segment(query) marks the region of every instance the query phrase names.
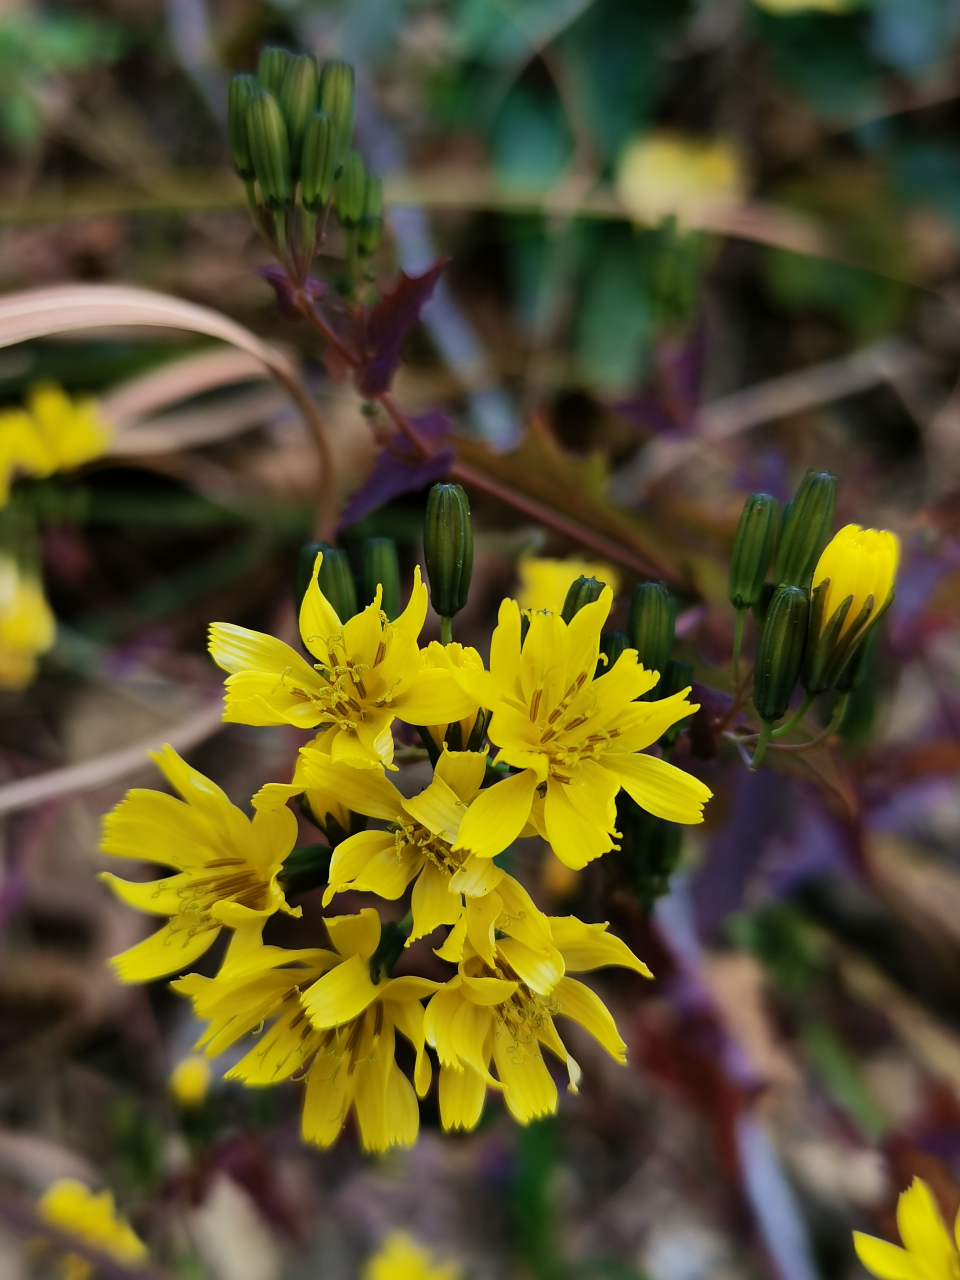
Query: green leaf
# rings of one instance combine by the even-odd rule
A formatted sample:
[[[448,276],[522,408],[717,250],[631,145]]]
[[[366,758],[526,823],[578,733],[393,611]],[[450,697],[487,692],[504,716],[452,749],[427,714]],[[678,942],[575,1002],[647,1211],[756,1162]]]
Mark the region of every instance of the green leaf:
[[[624,225],[614,225],[600,232],[601,237],[591,262],[591,268],[577,312],[574,339],[580,373],[587,382],[608,393],[625,392],[638,383],[648,365],[654,316],[647,286],[645,249],[642,236]]]
[[[802,1036],[804,1049],[828,1094],[837,1107],[856,1125],[865,1140],[871,1143],[877,1143],[890,1127],[885,1113],[870,1093],[858,1064],[842,1042],[828,1026],[812,1020],[803,1027]]]

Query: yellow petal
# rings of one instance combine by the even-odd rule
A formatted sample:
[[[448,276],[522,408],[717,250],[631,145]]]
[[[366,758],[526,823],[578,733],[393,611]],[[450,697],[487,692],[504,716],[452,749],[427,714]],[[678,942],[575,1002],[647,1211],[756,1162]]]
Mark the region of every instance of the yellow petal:
[[[615,797],[619,789],[619,779],[593,761],[585,760],[572,771],[572,783],[564,784],[551,777],[548,781],[544,809],[544,821],[548,839],[555,854],[566,865],[576,871],[614,847],[610,833],[616,822]]]
[[[537,783],[536,775],[531,769],[502,780],[480,793],[469,808],[461,824],[456,849],[471,853],[479,857],[493,857],[508,847],[518,836],[528,819]]]
[[[459,1061],[477,1071],[490,1085],[495,1083],[488,1066],[491,1053],[495,1024],[489,1008],[465,1000],[456,1011],[451,1030],[451,1038]]]
[[[497,626],[492,634],[490,656],[490,672],[503,696],[516,697],[520,691],[521,644],[521,617],[519,607],[516,601],[505,599],[500,606]],[[490,709],[495,710],[495,703]]]
[[[903,1249],[884,1241],[854,1230],[853,1237],[855,1250],[864,1267],[882,1280],[928,1280],[927,1273],[919,1259],[915,1259]]]
[[[954,1247],[929,1186],[921,1178],[914,1178],[910,1187],[900,1195],[897,1208],[897,1224],[903,1244],[909,1253],[924,1260],[927,1270],[937,1277],[950,1277],[955,1274],[957,1265]]]
[[[483,897],[497,889],[504,877],[504,872],[492,860],[470,856],[449,880],[448,891],[457,894],[463,894],[469,897]]]
[[[464,689],[448,670],[424,668],[417,673],[408,688],[397,694],[392,703],[393,710],[398,718],[409,724],[431,724],[452,722],[476,711],[477,704],[471,693]]]
[[[648,978],[653,976],[648,968],[627,946],[621,939],[608,932],[608,924],[586,924],[574,916],[564,917],[551,917],[549,921],[554,943],[561,950],[567,972],[582,972],[613,965],[629,968]]]
[[[542,995],[549,995],[565,972],[563,958],[556,947],[547,947],[541,951],[509,937],[500,939],[497,944],[498,951],[521,981],[532,990]]]
[[[441,925],[453,925],[459,920],[462,913],[462,906],[458,895],[450,892],[450,877],[428,860],[416,881],[411,895],[412,928],[408,942],[428,935]]]
[[[232,674],[249,671],[273,674],[278,681],[284,673],[288,673],[293,683],[311,689],[318,689],[323,683],[319,675],[295,649],[275,637],[229,623],[213,622],[209,630],[209,650],[215,662],[223,669]]]
[[[223,718],[225,722],[261,726],[288,724],[305,729],[316,727],[327,717],[326,710],[307,693],[314,691],[312,687],[295,683],[289,674],[253,671],[242,671],[229,676],[225,682],[225,708]]]
[[[435,776],[441,779],[465,805],[469,805],[479,792],[486,772],[486,752],[474,752],[470,751],[452,752],[444,748],[435,767]]]
[[[365,908],[359,914],[325,918],[324,922],[333,945],[342,956],[360,955],[364,960],[369,960],[379,944],[381,927],[378,914],[374,908]]]
[[[329,872],[329,884],[323,894],[323,906],[328,905],[333,896],[350,888],[358,877],[363,880],[369,863],[385,857],[388,865],[397,865],[395,837],[388,832],[373,831],[358,833],[341,842],[333,851]],[[390,896],[397,898],[406,886],[405,880],[398,892]]]
[[[467,924],[467,936],[475,951],[491,966],[495,965],[496,945],[494,940],[496,922],[502,911],[502,901],[498,894],[494,892],[481,898],[470,897],[465,900],[464,911]]]
[[[468,808],[446,782],[435,774],[429,785],[418,795],[402,802],[405,811],[434,834],[452,845],[456,842],[461,823]]]
[[[604,587],[598,599],[578,610],[567,626],[567,641],[568,649],[566,679],[567,689],[585,673],[589,681],[593,679],[599,655],[599,643],[601,631],[612,607],[613,593],[609,586]]]
[[[703,806],[712,796],[710,789],[699,780],[663,760],[645,754],[625,755],[608,751],[602,756],[602,765],[616,777],[624,788],[640,806],[656,816],[682,824],[697,824],[703,821]]]
[[[142,942],[111,958],[110,964],[120,981],[127,983],[149,982],[176,973],[191,964],[209,949],[221,931],[219,927],[190,930],[181,926],[174,928],[168,923]]]
[[[417,640],[425,620],[427,608],[427,590],[423,582],[419,564],[414,569],[414,582],[410,598],[405,608],[392,626],[397,633],[409,639]]]
[[[484,1076],[467,1066],[457,1069],[450,1066],[441,1066],[439,1085],[439,1100],[441,1123],[446,1131],[454,1130],[469,1131],[476,1127],[481,1115],[486,1095],[487,1084]]]
[[[463,996],[459,989],[459,981],[455,979],[457,986],[444,986],[430,1000],[425,1010],[424,1029],[426,1039],[436,1050],[441,1064],[458,1064],[459,1060],[452,1028],[455,1016],[463,1001]]]
[[[300,1011],[295,1009],[285,1018],[281,1019],[258,1039],[253,1048],[226,1074],[225,1079],[242,1081],[249,1086],[264,1086],[288,1078],[303,1066],[302,1017],[296,1025],[291,1026],[291,1021]]]
[[[296,817],[288,807],[274,808],[264,806],[256,810],[252,822],[252,836],[256,861],[264,866],[283,862],[293,848],[298,835],[298,825]]]
[[[378,995],[378,989],[371,980],[368,959],[355,954],[318,979],[302,996],[303,1006],[312,1024],[320,1031],[339,1026],[351,1021],[366,1009]]]
[[[607,1008],[596,994],[584,984],[572,978],[563,977],[553,993],[560,1004],[559,1013],[578,1022],[620,1063],[626,1062],[626,1046],[619,1034],[612,1016]]]
[[[346,1066],[331,1054],[320,1054],[314,1061],[307,1075],[301,1125],[302,1135],[305,1141],[322,1148],[332,1146],[340,1134],[352,1101],[355,1076],[348,1073]]]
[[[493,1055],[498,1075],[503,1086],[504,1098],[510,1112],[516,1120],[523,1124],[542,1116],[554,1113],[557,1109],[558,1097],[556,1086],[543,1060],[538,1045],[530,1047],[526,1052],[517,1052],[517,1046],[510,1043],[506,1036],[494,1042]]]
[[[183,904],[182,891],[192,878],[187,874],[150,882],[132,882],[124,880],[108,872],[101,872],[97,878],[107,885],[121,901],[138,910],[153,914],[170,916],[178,914]]]
[[[517,982],[493,977],[475,977],[462,973],[461,980],[463,993],[472,1002],[479,1005],[493,1005],[503,1003],[513,995],[517,988]]]
[[[459,964],[463,957],[463,950],[466,937],[467,922],[465,917],[461,916],[460,920],[456,923],[441,947],[434,949],[434,953],[440,958],[454,964]]]
[[[341,631],[342,624],[336,612],[319,587],[318,575],[322,562],[322,553],[317,553],[309,583],[302,602],[299,615],[299,630],[304,644],[315,657],[324,662],[328,660],[328,640]]]
[[[393,1022],[396,1028],[413,1046],[416,1054],[414,1072],[414,1082],[417,1094],[421,1098],[425,1096],[430,1086],[432,1071],[429,1057],[425,1051],[424,1018],[424,1009],[419,999],[401,1000],[384,1000],[384,1013],[386,1019]]]
[[[385,821],[395,821],[402,812],[402,795],[378,767],[358,770],[346,764],[335,762],[332,757],[313,746],[301,748],[299,772],[306,788],[331,793],[345,808]]]
[[[553,937],[549,920],[538,908],[526,890],[514,877],[505,875],[497,888],[502,904],[501,915],[497,921],[498,928],[534,948],[544,948],[553,945]]]

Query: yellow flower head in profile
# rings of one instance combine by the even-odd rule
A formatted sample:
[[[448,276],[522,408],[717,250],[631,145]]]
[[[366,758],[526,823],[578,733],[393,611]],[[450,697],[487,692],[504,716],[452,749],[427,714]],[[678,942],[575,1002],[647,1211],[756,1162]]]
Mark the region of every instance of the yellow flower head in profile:
[[[396,717],[410,724],[447,723],[469,713],[473,702],[447,670],[422,664],[417,641],[426,615],[427,592],[417,567],[410,602],[394,623],[381,610],[381,587],[373,602],[343,624],[316,581],[323,555],[319,555],[300,610],[299,623],[303,644],[316,661],[313,665],[281,640],[229,623],[213,623],[210,629],[210,652],[216,662],[227,671],[225,721],[255,725],[291,724],[303,728],[321,727],[320,745],[336,759],[361,767],[391,766],[393,757],[392,721]]]
[[[224,926],[236,927],[252,920],[262,921],[278,910],[300,916],[301,908],[289,908],[276,879],[297,837],[297,820],[288,809],[272,808],[257,811],[252,821],[229,801],[221,789],[189,765],[169,746],[151,756],[183,800],[153,790],[135,789],[105,818],[101,851],[112,856],[155,862],[176,868],[176,874],[153,882],[129,882],[104,871],[100,876],[123,902],[143,911],[170,918],[158,932],[110,960],[115,972],[123,982],[147,982],[181,970],[209,949]]]
[[[663,132],[654,132],[629,143],[620,160],[616,181],[619,197],[629,214],[642,224],[655,225],[668,216],[675,216],[679,223],[695,227],[701,223],[705,214],[713,208],[735,206],[742,201],[746,183],[740,156],[731,144],[725,140],[706,141]]]
[[[43,383],[30,391],[25,409],[11,409],[0,412],[0,505],[6,502],[11,481],[18,472],[39,477],[49,476],[57,471],[73,469],[104,453],[110,444],[113,433],[101,417],[95,401],[91,399],[71,400],[58,386]]]
[[[387,978],[370,968],[382,936],[378,913],[369,907],[357,915],[324,919],[332,949],[291,950],[262,945],[258,926],[237,929],[216,979],[191,974],[171,984],[193,1000],[195,1014],[211,1023],[198,1045],[212,1057],[270,1019],[274,1022],[250,1051],[225,1076],[253,1086],[269,1085],[298,1073],[306,1079],[301,1131],[305,1140],[326,1148],[335,1142],[351,1110],[355,1109],[362,1144],[367,1151],[383,1151],[394,1145],[412,1146],[418,1134],[419,1116],[416,1094],[395,1060],[396,1031],[410,1041],[415,1051],[414,1079],[417,1095],[425,1096],[432,1073],[424,1045],[422,998],[437,990],[438,983],[416,977]]]
[[[529,555],[520,557],[517,566],[519,580],[517,597],[521,610],[548,610],[560,614],[570,585],[580,576],[592,577],[609,585],[615,594],[619,590],[620,575],[612,565],[574,557],[563,559],[546,558]]]
[[[840,530],[823,551],[815,570],[812,582],[810,635],[804,674],[804,686],[811,692],[821,692],[833,686],[851,657],[892,603],[899,556],[899,541],[890,531],[866,529],[851,524]]]
[[[134,1268],[147,1261],[148,1253],[146,1247],[126,1221],[117,1214],[113,1197],[109,1191],[94,1193],[82,1183],[65,1177],[54,1182],[40,1199],[38,1207],[42,1218],[52,1226],[71,1234],[120,1262]],[[94,1275],[94,1267],[76,1254],[69,1254],[62,1260],[65,1280],[86,1280]]]
[[[612,603],[612,591],[606,586],[597,601],[581,608],[567,625],[557,613],[533,613],[526,637],[521,644],[521,614],[515,601],[503,601],[491,646],[490,672],[500,692],[487,733],[499,750],[497,759],[521,771],[481,792],[462,821],[455,849],[482,857],[495,856],[516,838],[530,820],[565,864],[576,870],[614,847],[616,796],[622,786],[641,807],[668,821],[689,824],[702,822],[702,808],[712,793],[703,783],[662,759],[643,753],[672,725],[698,709],[685,700],[688,689],[658,701],[635,701],[657,684],[658,675],[639,666],[635,649],[625,650],[612,668],[596,678],[600,634]]]
[[[55,620],[38,578],[22,569],[12,557],[0,556],[0,688],[19,689],[29,684],[36,674],[38,656],[51,648],[55,638]]]
[[[567,1066],[570,1090],[576,1092],[581,1070],[564,1045],[553,1020],[560,1016],[579,1022],[620,1064],[626,1062],[626,1047],[606,1006],[590,988],[566,974],[615,965],[630,968],[648,978],[652,974],[621,940],[606,932],[607,925],[588,925],[573,917],[549,918],[550,935],[560,961],[558,971],[520,969],[516,962],[522,951],[509,936],[495,939],[490,957],[479,956],[468,940],[463,946],[458,975],[430,999],[426,1013],[427,1041],[436,1048],[441,1064],[439,1098],[442,1124],[448,1129],[473,1129],[480,1119],[487,1086],[502,1090],[510,1114],[522,1124],[555,1111],[559,1102],[556,1085],[541,1055],[544,1046]]]
[[[960,1213],[954,1225],[954,1239],[948,1233],[929,1186],[921,1179],[915,1178],[910,1187],[900,1195],[897,1208],[897,1224],[904,1248],[859,1232],[853,1232],[855,1250],[864,1267],[882,1280],[955,1280],[960,1271],[958,1248],[960,1244]]]
[[[460,1280],[463,1271],[455,1262],[437,1263],[430,1250],[421,1245],[405,1232],[397,1231],[389,1234],[384,1240],[379,1250],[366,1263],[361,1274],[361,1280]]]

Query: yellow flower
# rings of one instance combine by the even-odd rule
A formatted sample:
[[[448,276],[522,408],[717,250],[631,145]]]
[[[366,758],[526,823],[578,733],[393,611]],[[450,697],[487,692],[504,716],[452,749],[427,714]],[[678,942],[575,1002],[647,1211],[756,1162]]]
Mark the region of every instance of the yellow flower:
[[[361,1280],[460,1280],[463,1270],[455,1263],[436,1263],[431,1252],[404,1232],[396,1231],[386,1237],[377,1253],[368,1260],[362,1271]]]
[[[212,1080],[212,1070],[206,1058],[194,1054],[186,1057],[177,1063],[170,1075],[168,1082],[168,1088],[176,1104],[185,1110],[200,1106],[206,1099]]]
[[[51,648],[55,638],[55,619],[45,598],[42,586],[37,578],[19,567],[14,559],[0,555],[0,687],[14,689],[24,688],[35,676],[38,656]]]
[[[624,207],[638,222],[655,225],[672,214],[682,224],[698,226],[710,209],[740,204],[744,194],[745,180],[740,157],[728,141],[710,141],[688,138],[664,132],[649,134],[630,143],[621,158],[617,175],[617,190]]]
[[[278,910],[299,916],[302,909],[289,907],[277,882],[278,874],[297,837],[297,819],[283,807],[258,810],[251,822],[214,783],[186,764],[170,746],[150,755],[184,800],[147,789],[134,789],[105,819],[102,852],[118,857],[155,862],[176,868],[178,874],[153,882],[129,882],[106,872],[100,874],[121,900],[142,911],[171,918],[160,930],[110,961],[123,982],[145,982],[171,974],[193,962],[213,944],[222,927],[263,920]]]
[[[836,14],[848,12],[854,7],[855,0],[753,0],[757,7],[769,12],[777,14],[788,14],[812,11],[816,11]]]
[[[862,1264],[882,1280],[955,1280],[960,1272],[958,1249],[960,1242],[960,1213],[954,1225],[955,1243],[948,1233],[930,1189],[924,1181],[916,1177],[910,1187],[900,1195],[897,1210],[897,1223],[904,1249],[860,1232],[853,1232],[855,1249]]]
[[[564,603],[568,589],[579,576],[594,577],[610,586],[615,595],[619,589],[620,576],[615,567],[606,563],[590,561],[574,557],[563,559],[543,558],[529,555],[521,557],[517,565],[519,580],[517,597],[522,610],[547,610],[559,613]]]
[[[52,1226],[72,1234],[121,1263],[135,1268],[147,1261],[148,1251],[129,1224],[117,1214],[112,1194],[108,1190],[95,1195],[80,1181],[64,1178],[53,1183],[41,1198],[38,1205],[41,1217]],[[65,1280],[86,1280],[94,1274],[93,1266],[77,1255],[69,1254],[63,1259]]]
[[[492,857],[519,835],[530,819],[565,864],[576,869],[614,847],[616,796],[622,786],[643,809],[670,821],[688,824],[702,822],[702,807],[712,793],[703,783],[665,761],[643,752],[670,726],[698,709],[686,701],[687,689],[660,701],[635,701],[657,683],[658,675],[639,666],[635,649],[625,650],[612,668],[595,679],[601,630],[611,607],[613,593],[606,587],[597,601],[582,608],[568,625],[555,613],[533,613],[527,636],[521,647],[521,614],[515,601],[503,601],[491,646],[490,669],[501,695],[487,733],[500,750],[497,759],[522,771],[481,792],[462,821],[454,851]]]
[[[391,624],[381,609],[381,587],[372,603],[343,624],[316,582],[323,555],[319,555],[301,608],[299,622],[303,644],[317,661],[312,665],[281,640],[229,623],[213,623],[210,630],[210,653],[221,667],[231,673],[226,682],[226,721],[256,725],[291,724],[301,728],[323,727],[320,745],[336,759],[361,767],[391,766],[393,756],[392,722],[395,716],[410,724],[449,722],[468,714],[473,703],[448,671],[422,664],[417,641],[426,614],[427,594],[417,567],[411,600],[399,618]]]
[[[451,723],[432,724],[426,727],[437,748],[442,749],[445,743],[452,751],[475,750],[480,745],[486,720],[479,719],[481,707],[479,702],[472,702],[467,713]],[[457,683],[459,671],[465,670],[476,676],[484,672],[483,661],[476,649],[453,642],[445,645],[432,641],[422,653],[422,663],[425,668],[435,668],[449,671]]]
[[[95,401],[91,399],[72,401],[57,385],[43,384],[32,389],[28,396],[26,409],[12,409],[0,412],[0,506],[7,501],[11,479],[19,472],[44,478],[56,471],[72,469],[104,453],[112,440],[112,432],[102,418]]]
[[[226,1076],[253,1086],[269,1085],[302,1072],[306,1087],[302,1117],[303,1139],[325,1148],[335,1142],[352,1107],[356,1111],[363,1148],[379,1152],[395,1145],[412,1145],[418,1134],[419,1114],[415,1091],[395,1062],[396,1031],[411,1042],[415,1051],[414,1082],[421,1098],[428,1090],[432,1071],[424,1046],[422,998],[436,991],[439,984],[416,976],[373,980],[370,962],[380,942],[381,926],[376,910],[366,908],[357,915],[324,919],[333,949],[290,950],[262,945],[257,925],[236,930],[220,973],[213,980],[191,974],[171,984],[193,1000],[195,1013],[211,1022],[199,1044],[212,1057],[271,1018],[274,1024]]]
[[[651,973],[620,939],[606,932],[607,925],[586,925],[574,917],[549,918],[551,937],[563,965],[553,980],[534,985],[515,963],[522,950],[511,937],[497,938],[491,960],[478,955],[468,940],[464,943],[458,974],[428,1002],[425,1023],[427,1039],[436,1049],[441,1063],[439,1098],[442,1124],[448,1129],[472,1129],[480,1118],[487,1086],[502,1089],[508,1110],[521,1124],[555,1111],[558,1103],[557,1088],[540,1052],[545,1046],[567,1065],[570,1091],[576,1092],[581,1070],[563,1045],[553,1020],[558,1016],[570,1018],[582,1025],[620,1064],[626,1062],[626,1047],[606,1006],[592,990],[566,974],[612,965],[626,966],[649,978]],[[497,1074],[490,1074],[491,1061]]]

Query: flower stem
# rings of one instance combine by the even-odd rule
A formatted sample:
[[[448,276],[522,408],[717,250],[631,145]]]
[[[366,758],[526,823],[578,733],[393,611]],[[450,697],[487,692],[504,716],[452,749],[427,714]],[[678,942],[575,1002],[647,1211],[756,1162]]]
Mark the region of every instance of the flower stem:
[[[772,743],[770,749],[782,752],[800,752],[808,750],[826,741],[836,733],[842,721],[849,695],[845,693],[840,696],[834,708],[829,724],[819,735],[803,743],[789,744]]]
[[[761,729],[751,762],[749,766],[751,770],[756,770],[762,761],[766,751],[769,740],[773,731],[773,725],[770,721],[763,720]]]
[[[449,645],[452,641],[452,617],[441,616],[440,620],[441,628],[441,642],[444,646]]]
[[[732,663],[733,685],[735,690],[739,688],[740,680],[739,665],[745,618],[745,609],[737,609],[735,626]]]
[[[806,693],[800,704],[794,713],[781,725],[773,731],[772,737],[778,738],[783,736],[798,724],[805,716],[813,702],[813,695]]]

